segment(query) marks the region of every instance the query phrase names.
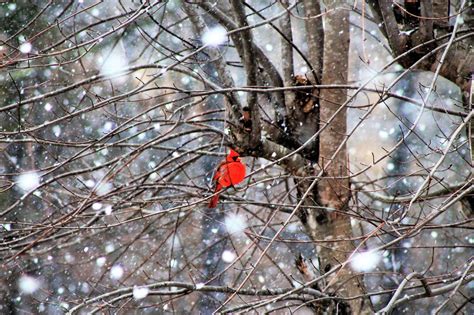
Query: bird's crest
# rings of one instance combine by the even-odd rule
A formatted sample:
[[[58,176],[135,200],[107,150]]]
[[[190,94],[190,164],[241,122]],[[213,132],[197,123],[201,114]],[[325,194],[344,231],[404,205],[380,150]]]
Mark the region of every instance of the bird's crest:
[[[232,149],[230,149],[229,157],[240,156],[239,153],[238,153]]]

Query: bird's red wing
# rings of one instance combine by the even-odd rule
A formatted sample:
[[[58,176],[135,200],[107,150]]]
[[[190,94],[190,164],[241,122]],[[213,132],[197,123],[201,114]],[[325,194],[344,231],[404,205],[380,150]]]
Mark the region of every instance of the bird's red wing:
[[[231,183],[229,184],[234,185],[235,185],[239,183],[245,178],[246,172],[245,165],[239,161],[240,162],[234,162],[229,164],[228,167],[228,171],[229,175],[228,176]]]
[[[208,207],[211,208],[216,208],[219,200],[219,192],[222,188],[219,183],[217,183],[215,189],[215,194],[210,200]]]
[[[219,198],[219,194],[218,192],[222,190],[223,187],[228,187],[226,186],[221,183],[225,180],[222,179],[226,176],[228,177],[227,172],[226,161],[222,161],[219,165],[213,177],[213,181],[215,185],[215,194],[210,200],[208,207],[212,209],[212,208],[216,208],[218,203]]]
[[[245,177],[246,173],[246,169],[244,164],[238,160],[236,161],[223,161],[218,167],[213,177],[213,182],[214,180],[216,186],[215,191],[215,195],[211,199],[209,203],[209,208],[213,208],[217,207],[218,202],[219,198],[219,192],[223,187],[227,187],[235,185],[241,182]]]
[[[221,162],[217,168],[217,169],[213,177],[213,181],[217,181],[221,176],[222,170],[223,165],[227,163],[224,161],[222,162]]]
[[[231,179],[230,177],[229,168],[231,163],[222,163],[219,169],[219,177],[217,178],[217,182],[223,187],[228,187],[232,185]]]
[[[240,162],[234,162],[230,163],[227,163],[220,168],[220,175],[218,179],[218,183],[220,183],[223,187],[227,187],[236,185],[244,179],[245,175],[245,165]]]

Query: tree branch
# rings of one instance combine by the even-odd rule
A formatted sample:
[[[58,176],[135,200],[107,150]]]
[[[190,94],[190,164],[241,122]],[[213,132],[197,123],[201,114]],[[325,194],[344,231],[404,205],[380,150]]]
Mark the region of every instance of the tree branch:
[[[210,59],[216,68],[218,73],[219,78],[223,86],[228,87],[234,87],[235,85],[231,75],[222,56],[216,48],[212,47],[208,47],[207,53],[210,55]],[[230,119],[235,126],[238,126],[241,113],[242,106],[238,97],[235,92],[225,93],[227,97],[229,102],[226,103],[227,107],[227,112],[230,113]],[[194,9],[189,4],[185,4],[183,8],[188,15],[193,26],[198,34],[202,35],[204,33],[206,26],[204,22]]]
[[[247,86],[257,86],[257,63],[254,57],[255,56],[253,41],[253,37],[250,29],[245,30],[240,32],[242,47],[243,51],[240,54],[246,73]],[[242,145],[246,147],[246,150],[253,150],[257,149],[261,141],[261,134],[260,115],[259,108],[257,104],[257,93],[249,92],[247,99],[247,104],[249,108],[250,115],[250,119],[252,123],[248,141],[239,141]],[[239,27],[244,27],[248,26],[244,8],[240,0],[232,0],[231,3],[234,14],[239,24]]]
[[[380,12],[383,18],[385,31],[387,35],[387,39],[395,57],[401,55],[405,50],[406,45],[405,44],[406,39],[401,36],[399,28],[393,10],[392,5],[392,1],[388,0],[379,0],[377,5],[374,2],[374,7],[376,12]]]
[[[188,294],[194,292],[209,292],[236,293],[241,295],[258,296],[274,296],[284,294],[293,290],[293,288],[262,289],[258,290],[254,289],[242,289],[238,290],[234,288],[226,286],[219,286],[195,284],[175,281],[165,281],[141,286],[138,287],[148,289],[148,295],[177,295]],[[133,297],[133,291],[135,287],[127,287],[105,293],[84,301],[72,308],[66,313],[69,315],[73,315],[85,306],[114,297],[113,301],[115,302],[122,299]],[[325,294],[312,288],[304,288],[298,291],[298,295],[307,294],[317,298],[322,297],[329,297]],[[153,289],[159,289],[161,288],[166,288],[167,290],[156,291]]]
[[[255,58],[260,66],[259,71],[260,69],[265,81],[269,82],[270,85],[276,87],[283,87],[283,81],[278,71],[271,61],[266,56],[260,48],[256,44],[252,42],[252,48],[255,54],[254,58]],[[206,1],[198,3],[201,7],[230,31],[237,29],[238,25],[216,6]],[[284,95],[282,91],[270,94],[276,98],[272,101],[272,105],[275,111],[276,116],[275,121],[278,122],[284,122],[286,115]],[[240,35],[238,34],[231,34],[232,41],[236,44],[237,49],[243,51]],[[242,55],[244,53],[238,53]]]
[[[406,296],[405,296],[392,304],[391,309],[397,306],[402,305],[410,301],[421,299],[427,297],[437,296],[451,291],[461,285],[469,283],[474,280],[474,274],[472,274],[462,277],[458,280],[454,282],[439,288],[431,289],[431,292],[426,292],[418,293]],[[388,314],[390,309],[384,309],[376,313],[381,315]]]

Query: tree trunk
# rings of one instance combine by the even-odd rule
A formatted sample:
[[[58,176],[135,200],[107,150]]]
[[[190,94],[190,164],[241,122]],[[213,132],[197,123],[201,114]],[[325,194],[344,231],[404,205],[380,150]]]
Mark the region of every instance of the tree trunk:
[[[304,224],[312,239],[316,240],[325,239],[348,239],[352,237],[352,230],[350,217],[344,214],[349,200],[348,162],[345,144],[339,149],[340,145],[346,138],[346,109],[338,113],[320,135],[320,154],[319,165],[324,169],[323,178],[318,184],[317,198],[319,205],[333,208],[337,211],[329,212],[321,212],[315,216],[306,218]],[[341,8],[325,15],[325,26],[324,49],[322,81],[322,85],[347,84],[349,39],[349,11]],[[336,280],[328,279],[331,285],[324,289],[337,295],[345,297],[363,295],[364,291],[362,278],[357,276],[346,266],[331,277],[337,274]],[[355,247],[351,241],[332,242],[330,246],[318,246],[318,250],[321,272],[325,272],[337,265],[345,262]],[[346,100],[346,90],[325,89],[321,91],[320,100],[320,111],[321,127],[325,125]],[[356,299],[348,301],[351,314],[371,313],[368,301]],[[328,8],[335,8],[337,1],[332,1]]]

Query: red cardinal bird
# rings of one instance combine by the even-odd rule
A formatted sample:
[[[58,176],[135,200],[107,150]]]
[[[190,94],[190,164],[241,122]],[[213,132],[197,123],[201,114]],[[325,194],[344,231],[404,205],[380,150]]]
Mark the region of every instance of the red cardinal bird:
[[[222,190],[222,188],[226,187],[233,186],[241,182],[244,178],[246,174],[246,170],[245,166],[241,161],[238,153],[231,149],[230,148],[230,152],[224,161],[219,165],[213,178],[213,181],[216,182],[215,192],[217,193],[211,199],[209,204],[209,208],[216,208],[219,198],[218,192]]]

